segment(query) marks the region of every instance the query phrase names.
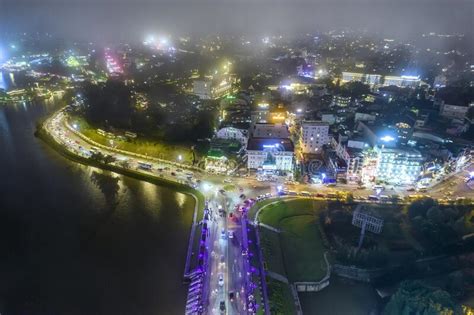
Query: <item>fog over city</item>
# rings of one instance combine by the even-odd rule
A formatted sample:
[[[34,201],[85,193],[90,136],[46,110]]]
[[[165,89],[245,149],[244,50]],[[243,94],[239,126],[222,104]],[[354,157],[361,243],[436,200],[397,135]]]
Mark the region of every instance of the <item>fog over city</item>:
[[[207,0],[203,1],[181,0],[140,0],[136,1],[118,0],[63,0],[2,0],[0,3],[1,29],[7,31],[19,30],[24,31],[37,30],[80,39],[97,39],[130,40],[147,32],[160,30],[172,33],[176,32],[188,34],[197,33],[233,33],[255,35],[292,34],[348,28],[410,38],[423,32],[470,32],[473,28],[473,1],[455,0],[401,0],[397,1],[381,0],[310,0],[278,1],[266,0],[250,1],[246,0],[230,1]]]

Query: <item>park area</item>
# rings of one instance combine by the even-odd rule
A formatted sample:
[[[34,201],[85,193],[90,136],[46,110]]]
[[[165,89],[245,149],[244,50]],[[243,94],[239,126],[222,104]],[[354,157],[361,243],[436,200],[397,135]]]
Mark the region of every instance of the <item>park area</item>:
[[[90,139],[100,144],[122,150],[145,155],[175,162],[182,161],[188,163],[192,163],[193,158],[191,149],[192,145],[163,143],[165,142],[139,137],[135,139],[128,139],[116,137],[111,137],[106,135],[102,135],[97,132],[97,129],[89,125],[87,121],[81,117],[77,116],[70,119],[70,123],[77,126],[77,130]],[[199,151],[195,153],[199,156]]]
[[[280,201],[268,204],[263,207],[259,214],[259,221],[270,227],[261,226],[259,230],[265,266],[267,270],[287,278],[290,282],[307,281],[318,281],[325,277],[327,270],[326,264],[324,258],[325,249],[317,223],[320,211],[325,208],[325,203],[308,199],[299,199],[284,202]]]

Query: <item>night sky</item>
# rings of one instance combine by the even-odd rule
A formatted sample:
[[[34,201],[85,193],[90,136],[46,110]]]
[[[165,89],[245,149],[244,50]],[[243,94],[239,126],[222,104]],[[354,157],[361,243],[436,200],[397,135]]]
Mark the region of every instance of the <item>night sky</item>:
[[[261,0],[175,0],[84,0],[0,0],[0,27],[3,32],[40,30],[65,37],[93,40],[128,40],[140,37],[151,31],[210,34],[223,33],[249,34],[259,36],[278,34],[293,34],[305,32],[324,31],[331,29],[356,28],[409,39],[423,32],[468,32],[473,30],[474,1],[456,0],[290,0],[283,1]]]

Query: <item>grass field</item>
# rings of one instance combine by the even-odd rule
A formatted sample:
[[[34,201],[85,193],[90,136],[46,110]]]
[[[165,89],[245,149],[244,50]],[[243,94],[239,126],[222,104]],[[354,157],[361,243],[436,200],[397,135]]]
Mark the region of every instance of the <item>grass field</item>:
[[[281,236],[281,241],[284,259],[288,278],[292,281],[319,281],[326,275],[327,269],[324,259],[324,255],[325,249],[317,227],[315,223],[316,217],[312,215],[300,215],[286,218],[280,222],[282,231]]]
[[[268,291],[270,302],[270,313],[278,315],[288,315],[295,314],[294,300],[292,294],[288,285],[272,279],[267,276],[267,283]]]
[[[184,162],[192,163],[192,155],[191,148],[192,144],[187,145],[183,144],[170,144],[158,141],[139,138],[129,141],[122,140],[118,139],[110,139],[97,133],[97,129],[92,127],[83,119],[79,117],[75,117],[71,119],[71,123],[77,124],[78,129],[81,133],[92,140],[103,145],[111,146],[111,140],[112,140],[113,146],[119,149],[127,151],[150,156],[175,162],[178,162],[178,157],[181,155],[183,163]]]
[[[264,228],[259,228],[259,232],[262,250],[262,252],[264,259],[264,265],[265,269],[272,271],[285,276],[286,274],[281,244],[280,241],[280,237],[278,233]]]
[[[309,199],[295,199],[297,200],[279,201],[273,204],[267,204],[260,213],[259,218],[260,222],[270,225],[281,230],[281,234],[262,227],[259,230],[261,239],[263,255],[268,270],[278,273],[287,277],[290,282],[301,281],[317,281],[322,279],[326,274],[326,265],[324,259],[324,255],[325,249],[316,222],[318,213],[325,207],[326,203]]]

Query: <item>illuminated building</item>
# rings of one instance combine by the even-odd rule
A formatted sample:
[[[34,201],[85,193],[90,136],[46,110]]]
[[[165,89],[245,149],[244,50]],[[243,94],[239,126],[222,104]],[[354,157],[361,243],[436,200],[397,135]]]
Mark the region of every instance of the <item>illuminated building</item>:
[[[314,153],[318,151],[322,146],[329,143],[329,124],[321,121],[306,121],[302,123],[301,130],[300,142],[301,148],[303,153]]]
[[[219,118],[221,123],[226,126],[238,126],[240,127],[246,125],[247,130],[251,121],[251,110],[250,101],[244,97],[227,96],[220,101],[220,113]]]
[[[368,74],[362,73],[346,72],[342,72],[342,82],[344,83],[357,81],[355,82],[361,82],[365,84],[372,85],[379,85],[381,82],[382,76],[378,74]]]
[[[222,139],[234,140],[239,141],[242,145],[246,145],[247,141],[247,136],[245,131],[232,127],[223,127],[225,128],[221,128],[216,134],[216,137]]]
[[[236,168],[244,154],[244,148],[240,142],[234,139],[213,138],[210,144],[210,148],[205,159],[205,169],[208,171],[212,171],[220,173],[226,173]]]
[[[384,79],[384,86],[408,87],[412,88],[419,87],[421,83],[421,80],[419,76],[408,76],[402,75],[404,76],[385,76]]]
[[[332,102],[332,106],[345,107],[349,106],[351,102],[351,98],[350,96],[334,95],[333,98]]]
[[[267,173],[271,173],[275,171],[293,171],[294,161],[294,146],[290,139],[270,138],[252,138],[248,141],[247,148],[247,163],[249,169],[260,170]]]
[[[346,162],[347,167],[346,180],[352,183],[357,183],[362,180],[362,175],[364,167],[365,158],[369,153],[369,146],[365,141],[361,140],[353,140],[343,141],[339,138],[339,142],[333,139],[332,145],[337,155]],[[371,175],[365,174],[366,177],[373,177],[375,171],[376,159],[373,166],[373,170]]]
[[[253,124],[258,123],[266,123],[270,121],[270,117],[269,104],[265,102],[262,102],[257,104],[257,108],[251,113],[251,120]]]
[[[376,174],[376,179],[391,183],[412,184],[418,177],[422,168],[422,164],[424,160],[420,152],[415,150],[403,149],[387,148],[381,147],[383,148],[376,148],[378,159]]]
[[[271,122],[273,123],[280,124],[285,123],[286,119],[287,119],[288,115],[286,111],[276,110],[274,111],[272,111],[269,113]]]
[[[193,83],[193,93],[198,96],[202,99],[217,99],[226,95],[228,95],[234,92],[233,85],[236,82],[229,76],[220,80],[209,80],[211,79],[195,80]]]

